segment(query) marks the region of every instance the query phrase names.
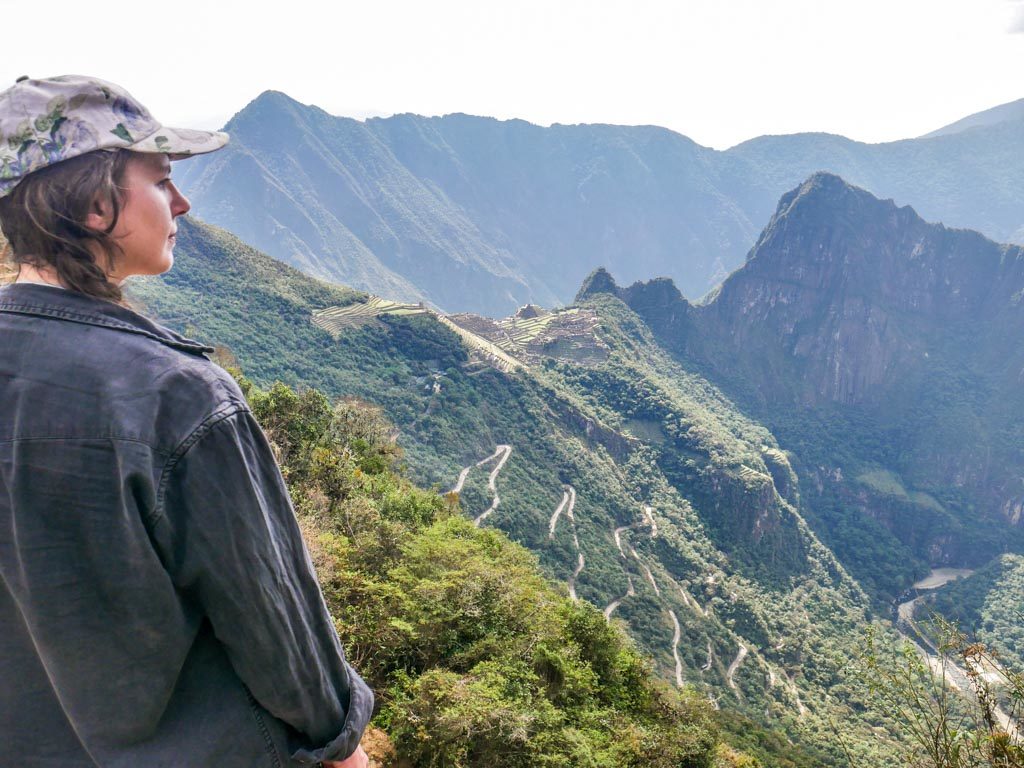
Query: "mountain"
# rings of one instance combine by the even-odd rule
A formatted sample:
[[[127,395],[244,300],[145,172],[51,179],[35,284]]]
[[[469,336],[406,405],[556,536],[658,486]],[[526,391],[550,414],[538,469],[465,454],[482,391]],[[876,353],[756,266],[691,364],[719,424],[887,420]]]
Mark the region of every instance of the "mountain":
[[[333,116],[267,91],[227,123],[233,141],[223,153],[187,163],[180,179],[202,216],[305,272],[399,299],[427,301],[451,311],[501,312],[532,301],[550,306],[564,302],[597,260],[619,264],[632,263],[636,278],[670,269],[672,274],[701,293],[727,273],[723,253],[738,257],[757,233],[753,222],[731,200],[745,179],[732,164],[718,162],[715,153],[665,129],[594,125],[541,128],[519,120],[505,121],[459,115],[435,118],[404,115],[362,122]]]
[[[1024,165],[1024,118],[945,135],[877,144],[865,144],[829,134],[801,134],[759,137],[730,149],[728,154],[752,164],[766,185],[774,191],[773,201],[817,171],[828,171],[883,198],[892,198],[901,204],[912,204],[924,218],[954,227],[975,229],[998,241],[1024,242],[1024,186],[1019,181]],[[770,209],[759,220],[768,219]]]
[[[569,303],[582,280],[598,265],[606,265],[623,283],[666,275],[690,298],[701,297],[738,266],[781,195],[820,169],[833,172],[881,196],[912,203],[929,219],[979,230],[1000,241],[1024,240],[1024,121],[1004,112],[1005,119],[948,135],[871,145],[823,134],[760,137],[719,153],[674,132],[650,126],[556,125],[544,128],[518,120],[504,121],[458,114],[429,118],[406,114],[360,121],[334,116],[273,91],[260,95],[227,123],[233,141],[224,151],[182,163],[177,178],[201,215],[275,257],[312,275],[403,301],[423,301],[445,310],[504,315],[529,302],[553,307]]]
[[[583,294],[609,290],[627,302],[680,361],[718,384],[795,454],[815,527],[862,583],[881,596],[897,594],[921,565],[974,566],[1007,549],[1019,551],[1023,541],[1019,524],[1024,503],[1024,430],[1019,415],[1024,404],[1024,350],[1019,343],[1024,325],[1024,248],[995,243],[976,233],[924,222],[912,209],[881,200],[835,176],[820,172],[781,198],[777,210],[745,262],[705,304],[690,304],[667,279],[618,288],[605,276],[591,278]]]
[[[571,598],[591,603],[628,630],[659,676],[676,687],[693,688],[714,702],[732,739],[779,765],[847,765],[846,747],[859,764],[890,764],[897,758],[899,724],[878,708],[865,678],[850,667],[869,626],[891,641],[896,633],[878,620],[868,597],[807,524],[807,485],[769,430],[743,414],[721,390],[662,350],[641,317],[619,298],[606,293],[589,296],[574,308],[552,311],[531,308],[500,322],[469,315],[441,316],[415,304],[388,301],[320,283],[247,247],[226,232],[192,221],[181,222],[174,270],[161,278],[138,281],[131,288],[133,299],[175,328],[228,348],[247,375],[263,386],[278,379],[376,403],[395,424],[411,477],[453,500],[479,528],[496,527],[533,552],[546,576]],[[844,746],[834,736],[835,722],[843,722]]]
[[[921,138],[928,138],[956,133],[974,128],[989,126],[1005,122],[1018,122],[1024,120],[1024,98],[1004,104],[970,115],[922,136]]]

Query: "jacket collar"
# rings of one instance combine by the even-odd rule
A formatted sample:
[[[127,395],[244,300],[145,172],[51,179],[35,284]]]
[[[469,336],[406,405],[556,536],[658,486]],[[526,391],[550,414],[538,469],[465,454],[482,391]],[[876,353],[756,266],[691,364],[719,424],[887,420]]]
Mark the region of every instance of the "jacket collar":
[[[0,287],[0,313],[29,315],[103,327],[144,336],[170,347],[194,354],[203,355],[214,352],[214,348],[190,339],[160,325],[131,310],[108,301],[87,296],[77,292],[56,287],[25,283],[18,283]]]

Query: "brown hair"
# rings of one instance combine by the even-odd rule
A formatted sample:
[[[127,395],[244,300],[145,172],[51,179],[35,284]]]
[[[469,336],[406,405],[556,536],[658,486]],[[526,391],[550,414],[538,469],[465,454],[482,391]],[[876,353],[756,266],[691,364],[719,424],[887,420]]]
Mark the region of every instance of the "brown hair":
[[[117,223],[124,201],[124,191],[121,185],[130,153],[125,150],[90,152],[29,174],[6,197],[0,198],[0,227],[8,242],[3,251],[3,260],[16,269],[22,264],[54,270],[64,287],[84,294],[123,304],[121,288],[107,278],[122,250],[110,235]],[[101,231],[85,225],[87,215],[95,210],[98,202],[105,203],[113,215],[109,226]]]

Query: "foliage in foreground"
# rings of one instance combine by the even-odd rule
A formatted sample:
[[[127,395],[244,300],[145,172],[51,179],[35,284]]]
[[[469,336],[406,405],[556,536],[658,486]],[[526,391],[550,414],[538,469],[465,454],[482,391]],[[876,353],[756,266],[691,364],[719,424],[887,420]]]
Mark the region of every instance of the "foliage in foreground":
[[[887,649],[870,634],[862,661],[864,674],[893,718],[903,724],[909,746],[905,754],[906,764],[918,768],[1024,768],[1024,745],[1017,727],[1024,703],[1024,673],[1004,666],[988,647],[970,639],[952,624],[934,614],[928,634],[935,638],[935,654],[925,653],[919,646],[906,643],[899,649]]]
[[[242,380],[250,402],[277,451],[329,605],[352,662],[377,692],[381,706],[374,722],[391,735],[398,758],[414,766],[670,766],[755,765],[751,760],[720,747],[711,706],[692,692],[679,693],[653,680],[647,663],[618,628],[607,624],[597,608],[561,597],[541,576],[535,557],[494,529],[477,529],[459,513],[457,500],[417,489],[390,469],[400,455],[390,428],[375,407],[352,399],[333,405],[315,389],[299,393],[279,383],[265,392]]]

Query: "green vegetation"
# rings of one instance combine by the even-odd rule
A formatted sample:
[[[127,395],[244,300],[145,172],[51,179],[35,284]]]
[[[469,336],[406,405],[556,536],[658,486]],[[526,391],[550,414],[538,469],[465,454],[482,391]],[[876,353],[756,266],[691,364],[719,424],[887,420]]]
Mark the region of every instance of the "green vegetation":
[[[1024,250],[987,241],[976,233],[929,224],[908,207],[899,208],[824,172],[816,174],[785,195],[744,265],[704,304],[685,302],[670,281],[660,279],[619,289],[606,273],[588,282],[584,290],[620,296],[641,315],[663,348],[672,352],[682,367],[715,383],[745,412],[770,430],[800,478],[806,520],[882,608],[936,563],[973,567],[1004,551],[1024,551],[1024,528],[1006,523],[1023,500],[1024,427],[1019,379],[1024,353],[1016,341],[1024,325],[1020,302],[1014,298],[1024,281]]]
[[[531,551],[543,575],[564,590],[582,555],[586,562],[575,578],[575,592],[601,622],[603,610],[629,633],[658,678],[691,689],[765,731],[755,751],[769,765],[805,759],[822,766],[848,763],[833,734],[833,722],[843,723],[860,765],[883,765],[892,755],[896,728],[874,709],[867,687],[846,672],[860,632],[871,620],[867,598],[802,520],[806,509],[793,467],[770,433],[740,413],[718,389],[681,367],[659,348],[641,320],[619,300],[606,297],[587,305],[600,316],[599,333],[610,354],[587,367],[554,361],[509,373],[473,360],[457,334],[431,315],[379,315],[380,321],[346,328],[335,337],[311,321],[314,311],[361,300],[360,295],[308,280],[203,224],[181,223],[176,268],[164,278],[136,283],[132,294],[154,313],[180,330],[228,347],[260,388],[279,380],[293,386],[315,387],[331,398],[355,396],[376,404],[397,428],[397,442],[403,451],[397,468],[421,486],[443,494],[468,467],[458,503],[463,515],[473,520],[491,505],[495,493],[487,486],[496,462],[475,466],[502,445],[512,446],[510,456],[494,480],[501,503],[485,523]],[[450,691],[446,703],[462,713],[456,693],[473,694],[466,713],[499,712],[490,676],[463,687],[445,675],[428,688],[402,687],[410,703],[431,692]],[[443,521],[431,514],[436,536],[468,537],[467,558],[482,539],[456,518]],[[551,518],[570,486],[577,492],[573,516],[563,515],[551,531]],[[725,728],[726,740],[746,751],[745,729]],[[431,590],[451,589],[441,568]],[[404,633],[403,626],[376,624],[374,631]],[[404,733],[404,720],[387,721],[394,734]],[[519,578],[519,561],[498,559]],[[418,613],[395,615],[415,627]],[[451,667],[448,672],[465,676],[473,667]],[[266,276],[258,282],[248,278],[256,270]]]
[[[946,620],[937,617],[931,626],[934,653],[924,654],[919,647],[909,644],[896,648],[879,644],[871,634],[858,664],[882,705],[902,727],[908,738],[904,753],[904,764],[921,768],[1024,768],[1024,744],[1015,721],[1024,705],[1024,675],[1019,668],[1006,668],[984,644],[973,641]]]
[[[1006,554],[970,576],[948,583],[929,597],[926,607],[953,622],[964,632],[980,641],[999,659],[1014,669],[1024,670],[1024,556]]]
[[[401,452],[389,437],[394,433],[377,408],[352,398],[333,405],[315,389],[298,392],[278,383],[265,392],[243,380],[243,387],[278,454],[329,605],[350,658],[377,692],[382,705],[374,722],[391,736],[398,758],[413,766],[552,766],[707,768],[716,760],[718,732],[709,703],[693,691],[676,692],[654,680],[644,659],[616,626],[607,624],[596,608],[561,597],[541,576],[535,557],[494,529],[477,529],[438,495],[417,489],[392,470]]]

